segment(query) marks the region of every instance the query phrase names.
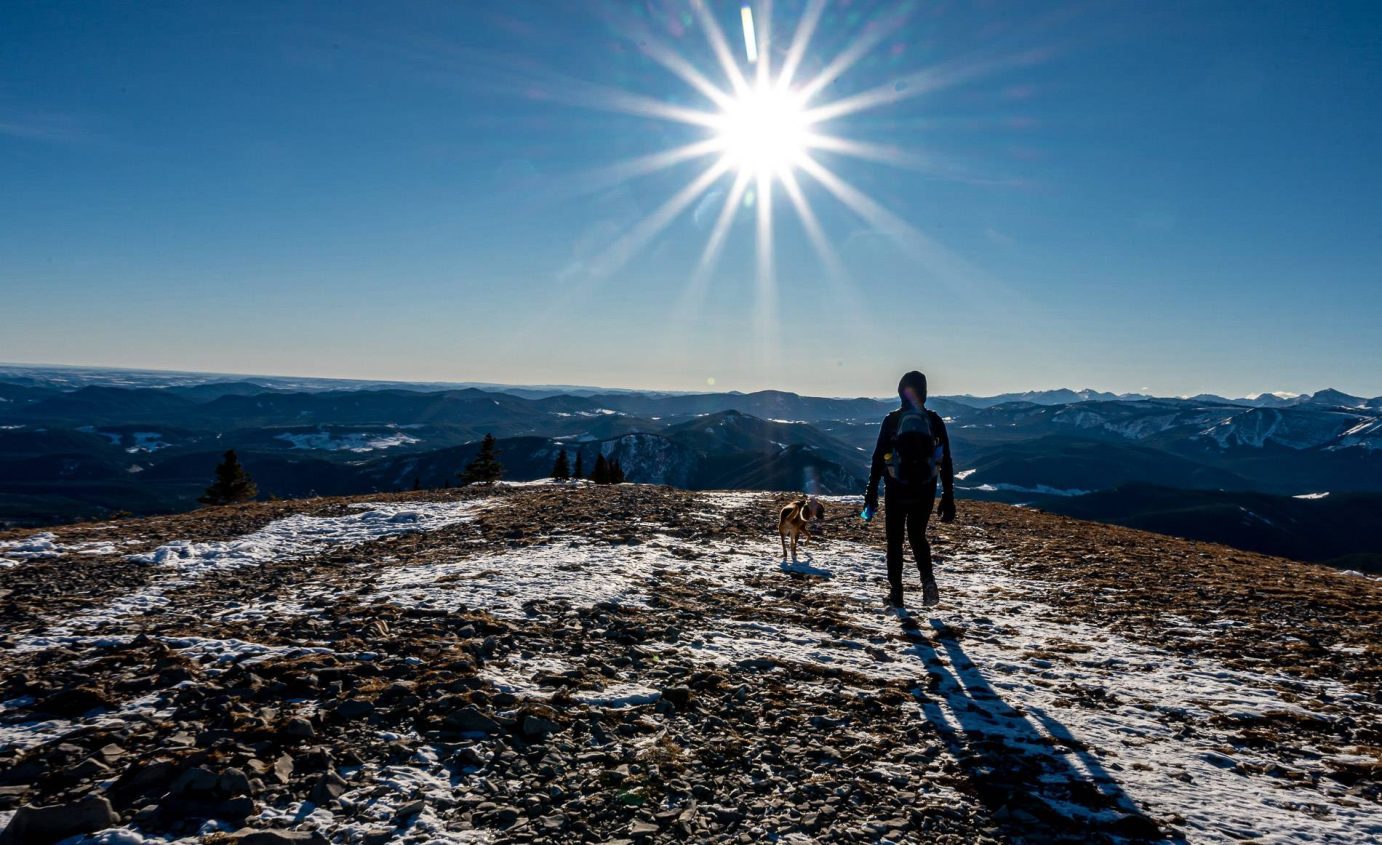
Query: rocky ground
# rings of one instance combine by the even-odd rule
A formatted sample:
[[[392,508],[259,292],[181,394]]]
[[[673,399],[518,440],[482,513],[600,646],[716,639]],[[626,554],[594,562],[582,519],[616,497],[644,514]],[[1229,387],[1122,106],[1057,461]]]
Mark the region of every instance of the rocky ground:
[[[780,495],[690,492],[643,486],[529,486],[243,505],[176,516],[0,533],[0,819],[4,843],[77,842],[849,842],[1362,842],[1382,837],[1381,583],[1316,567],[993,504],[962,502],[960,522],[933,530],[944,605],[903,619],[883,612],[881,525],[860,522],[851,503],[832,502],[821,534],[798,563],[782,563],[774,525]]]

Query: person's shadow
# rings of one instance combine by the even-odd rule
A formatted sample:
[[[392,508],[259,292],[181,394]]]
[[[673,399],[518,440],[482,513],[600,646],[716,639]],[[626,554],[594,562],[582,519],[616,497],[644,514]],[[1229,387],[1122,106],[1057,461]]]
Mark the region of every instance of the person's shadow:
[[[960,646],[956,633],[937,620],[929,622],[945,660],[914,622],[904,621],[904,630],[913,643],[910,651],[925,664],[928,674],[927,689],[914,691],[924,714],[962,768],[974,793],[997,824],[1017,839],[1032,841],[1155,841],[1184,842],[1183,837],[1167,835],[1140,810],[1096,757],[1063,725],[1036,707],[1020,712],[1004,702]]]

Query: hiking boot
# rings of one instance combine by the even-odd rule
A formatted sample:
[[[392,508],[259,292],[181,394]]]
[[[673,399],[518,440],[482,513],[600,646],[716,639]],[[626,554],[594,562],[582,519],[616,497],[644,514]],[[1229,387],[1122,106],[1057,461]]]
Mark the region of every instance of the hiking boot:
[[[887,603],[890,607],[900,609],[904,607],[903,593],[901,589],[895,588],[890,591]]]
[[[939,602],[939,596],[938,587],[934,578],[925,578],[922,580],[923,598],[923,604],[928,607],[937,605]]]

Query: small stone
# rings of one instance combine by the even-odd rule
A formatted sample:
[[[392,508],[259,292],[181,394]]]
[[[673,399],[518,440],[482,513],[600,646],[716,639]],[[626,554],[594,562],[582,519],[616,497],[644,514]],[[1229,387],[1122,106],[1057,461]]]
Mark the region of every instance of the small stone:
[[[254,801],[246,796],[228,799],[184,797],[170,795],[159,804],[157,810],[159,818],[165,823],[179,819],[215,819],[242,825],[255,811]]]
[[[292,717],[285,723],[280,732],[283,737],[298,739],[310,738],[315,735],[315,730],[312,725],[307,719],[300,717]]]
[[[229,836],[229,840],[237,845],[328,845],[329,840],[318,831],[257,830],[250,828],[244,828]]]
[[[203,767],[195,767],[186,770],[173,782],[169,789],[170,794],[177,796],[186,796],[193,795],[198,796],[209,795],[217,789],[220,779],[218,775]]]
[[[522,733],[527,737],[541,737],[561,730],[561,725],[548,719],[528,713],[523,719],[521,725]]]
[[[272,778],[280,784],[288,784],[294,769],[294,762],[292,757],[287,754],[282,754],[274,761]]]
[[[1157,824],[1147,817],[1139,814],[1126,814],[1112,823],[1109,827],[1110,831],[1120,836],[1135,839],[1160,839],[1163,835]]]
[[[111,709],[112,705],[109,699],[101,690],[87,686],[79,686],[64,689],[47,696],[36,704],[34,709],[38,711],[64,717],[77,717],[93,710]]]
[[[113,763],[117,759],[125,754],[124,748],[116,743],[109,743],[98,750],[97,755],[101,760],[107,764]]]
[[[116,805],[122,807],[141,806],[146,802],[158,799],[167,791],[169,786],[178,775],[178,766],[170,761],[160,760],[146,764],[132,763],[109,790],[109,795]]]
[[[308,800],[317,805],[326,805],[347,791],[348,787],[347,782],[334,772],[329,772],[324,774],[317,780],[308,796]]]
[[[446,716],[445,722],[449,727],[462,732],[491,734],[500,732],[500,725],[491,718],[472,706],[467,706],[460,709],[453,711]]]
[[[232,796],[248,795],[252,793],[251,783],[247,775],[238,768],[228,768],[219,777],[217,787],[219,794],[226,796]]]
[[[355,720],[368,717],[375,711],[375,705],[366,699],[345,699],[338,704],[335,711],[340,718],[348,720]]]
[[[100,760],[94,757],[90,757],[77,764],[65,770],[65,774],[76,780],[83,780],[109,774],[111,771],[110,767]]]
[[[5,810],[12,809],[20,804],[24,796],[28,791],[30,787],[23,785],[16,785],[12,786],[0,786],[0,810]]]

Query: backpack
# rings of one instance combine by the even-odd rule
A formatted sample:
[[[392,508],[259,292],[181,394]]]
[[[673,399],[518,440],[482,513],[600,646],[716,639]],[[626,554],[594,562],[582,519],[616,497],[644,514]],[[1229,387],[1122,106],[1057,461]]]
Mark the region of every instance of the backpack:
[[[890,479],[907,485],[928,483],[937,477],[939,465],[943,455],[943,446],[933,431],[929,413],[924,409],[907,408],[899,412],[892,438],[890,451],[884,455]]]

